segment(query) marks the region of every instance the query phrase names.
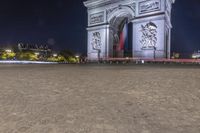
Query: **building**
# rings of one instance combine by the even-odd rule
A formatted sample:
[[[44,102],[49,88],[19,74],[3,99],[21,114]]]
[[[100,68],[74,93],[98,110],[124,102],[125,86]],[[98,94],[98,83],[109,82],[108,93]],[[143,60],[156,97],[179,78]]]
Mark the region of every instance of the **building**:
[[[126,51],[131,51],[131,57],[138,58],[147,58],[151,59],[156,58],[170,58],[171,46],[171,27],[172,29],[171,20],[171,13],[172,5],[176,0],[88,0],[83,3],[87,7],[88,13],[88,29],[87,27],[88,35],[88,56],[87,54],[89,60],[95,60],[107,58],[111,58],[115,57],[117,58],[126,56]]]
[[[27,51],[42,52],[51,52],[52,51],[50,47],[47,45],[43,45],[31,44],[27,44],[19,43],[18,45],[18,49],[21,51]]]
[[[44,57],[45,58],[51,55],[52,55],[52,50],[49,46],[45,44],[45,45],[30,44],[26,44],[20,43],[18,45],[18,50],[21,51],[29,51],[34,52],[34,53],[39,55],[40,57]]]

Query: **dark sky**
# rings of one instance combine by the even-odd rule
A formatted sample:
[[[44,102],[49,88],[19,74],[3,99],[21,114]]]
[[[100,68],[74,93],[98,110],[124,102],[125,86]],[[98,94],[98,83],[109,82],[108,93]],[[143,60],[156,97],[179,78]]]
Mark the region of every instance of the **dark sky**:
[[[70,49],[79,52],[86,51],[86,46],[87,34],[86,30],[87,20],[87,13],[86,9],[83,5],[83,0],[0,0],[0,45],[13,44],[17,44],[18,42],[29,43],[36,43],[40,44],[48,42],[48,40],[51,42],[55,42],[54,48],[63,49]]]
[[[0,0],[0,45],[4,45],[17,44],[18,42],[29,43],[38,43],[38,44],[50,42],[50,43],[54,44],[54,48],[61,49],[70,49],[74,51],[79,53],[86,52],[87,46],[87,34],[86,30],[87,22],[87,13],[86,9],[83,5],[83,0]],[[200,49],[200,0],[176,0],[176,2],[173,6],[172,19],[173,28],[172,33],[172,50],[178,52],[182,52],[187,53],[196,50]]]
[[[196,50],[197,52],[198,48],[200,51],[200,0],[176,0],[176,2],[173,7],[172,16],[172,23],[173,27],[172,32],[172,47],[174,51],[185,53],[193,52]]]

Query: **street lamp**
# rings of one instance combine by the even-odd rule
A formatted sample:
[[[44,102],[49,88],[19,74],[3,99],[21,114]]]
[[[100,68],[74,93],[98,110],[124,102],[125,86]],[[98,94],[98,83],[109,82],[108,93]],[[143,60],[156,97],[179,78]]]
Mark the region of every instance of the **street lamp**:
[[[100,63],[101,58],[101,54],[100,56],[101,53],[101,50],[99,48],[98,51],[98,60]]]
[[[156,47],[154,45],[153,50],[154,48],[154,61],[156,58]]]
[[[80,56],[78,55],[74,56],[76,57],[76,61],[79,61],[76,63],[80,63]]]

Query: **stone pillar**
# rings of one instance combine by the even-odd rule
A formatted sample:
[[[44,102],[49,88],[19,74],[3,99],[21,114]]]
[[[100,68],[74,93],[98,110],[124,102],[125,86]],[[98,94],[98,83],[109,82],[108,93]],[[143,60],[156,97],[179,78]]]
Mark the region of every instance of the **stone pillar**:
[[[88,59],[91,60],[98,60],[99,58],[101,59],[105,59],[113,56],[113,37],[112,28],[108,25],[103,25],[99,26],[91,27],[87,28],[88,32]]]
[[[142,58],[150,58],[148,59],[155,58],[164,58],[166,57],[165,44],[165,23],[163,14],[158,16],[153,16],[146,18],[142,18],[136,19],[132,21],[133,23],[133,57]]]
[[[167,58],[170,59],[171,59],[171,29],[169,29],[169,33],[168,42],[168,54]]]
[[[133,26],[133,57],[142,58],[154,59],[155,58],[170,58],[170,37],[171,21],[170,17],[171,7],[172,1],[166,0],[138,0],[136,3],[137,8],[136,9],[136,17],[132,20]]]

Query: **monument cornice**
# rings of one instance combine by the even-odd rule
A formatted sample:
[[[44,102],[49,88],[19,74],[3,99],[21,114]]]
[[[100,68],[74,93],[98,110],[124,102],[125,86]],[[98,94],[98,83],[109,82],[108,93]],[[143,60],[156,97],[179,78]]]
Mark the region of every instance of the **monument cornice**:
[[[115,3],[122,1],[123,0],[88,0],[84,2],[84,5],[88,8],[93,8],[102,6]],[[135,0],[125,0],[123,1],[130,2],[137,1]]]
[[[110,4],[116,3],[121,1],[123,0],[88,0],[84,2],[84,4],[88,9],[89,7],[89,9],[98,7]],[[124,0],[122,1],[131,2],[135,2],[139,0]],[[175,3],[175,0],[168,0],[172,3]]]

